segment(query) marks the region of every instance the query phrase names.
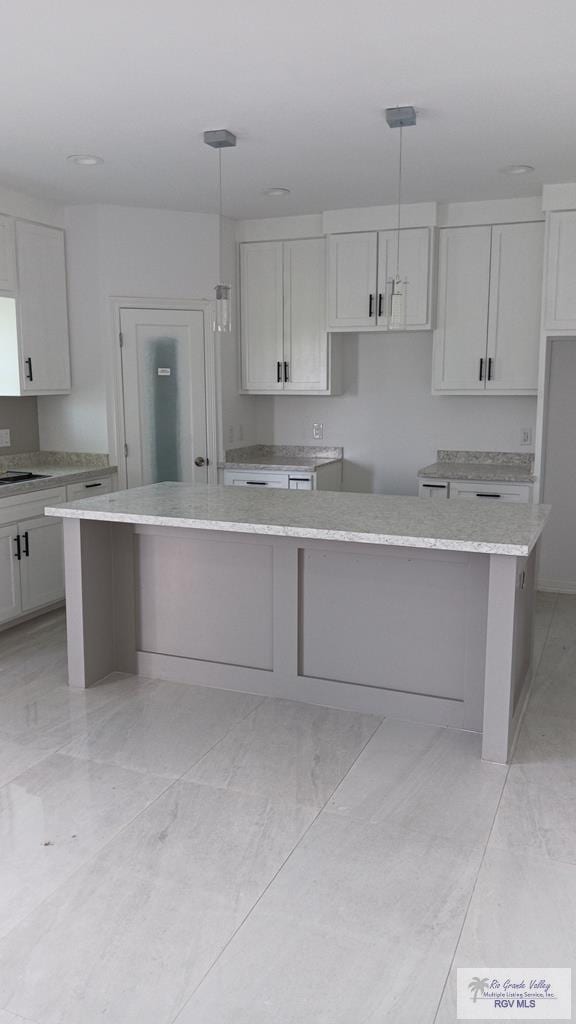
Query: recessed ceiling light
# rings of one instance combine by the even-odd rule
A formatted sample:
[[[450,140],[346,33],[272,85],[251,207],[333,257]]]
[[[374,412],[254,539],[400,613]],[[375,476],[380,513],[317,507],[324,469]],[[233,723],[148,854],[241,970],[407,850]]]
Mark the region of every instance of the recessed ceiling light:
[[[290,189],[286,187],[272,187],[264,190],[264,195],[271,198],[276,197],[282,197],[290,194]]]
[[[105,161],[100,156],[89,154],[72,154],[67,157],[67,161],[80,166],[92,166],[101,164]]]
[[[532,173],[535,169],[532,165],[524,164],[511,164],[500,169],[500,172],[509,175],[520,175]]]

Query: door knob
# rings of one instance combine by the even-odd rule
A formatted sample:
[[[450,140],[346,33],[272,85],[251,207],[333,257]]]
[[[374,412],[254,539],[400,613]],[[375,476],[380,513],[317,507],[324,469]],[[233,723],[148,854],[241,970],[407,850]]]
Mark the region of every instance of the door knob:
[[[201,467],[205,465],[208,465],[208,460],[201,456],[197,456],[194,460],[194,463],[196,467]]]

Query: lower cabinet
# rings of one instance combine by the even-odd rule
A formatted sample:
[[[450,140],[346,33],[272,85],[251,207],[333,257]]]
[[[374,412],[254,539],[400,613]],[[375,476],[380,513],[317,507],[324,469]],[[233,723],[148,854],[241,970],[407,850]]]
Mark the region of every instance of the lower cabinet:
[[[17,617],[22,612],[21,601],[21,581],[19,563],[15,557],[18,532],[18,526],[14,525],[0,527],[0,624]]]
[[[63,599],[65,592],[62,525],[60,521],[42,516],[19,524],[20,548],[20,567],[22,611],[26,612]]]
[[[521,483],[517,484],[505,482],[485,481],[436,480],[419,478],[419,496],[444,499],[452,498],[469,499],[480,499],[489,502],[509,502],[530,503],[532,499],[532,485],[528,483]]]

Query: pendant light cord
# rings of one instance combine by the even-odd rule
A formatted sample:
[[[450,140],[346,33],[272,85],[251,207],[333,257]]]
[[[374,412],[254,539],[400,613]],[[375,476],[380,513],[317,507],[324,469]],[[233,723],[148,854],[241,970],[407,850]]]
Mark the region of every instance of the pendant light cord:
[[[399,131],[399,151],[398,174],[397,209],[397,242],[396,265],[396,281],[399,282],[400,278],[399,272],[400,264],[400,241],[402,188],[403,148],[403,128],[401,124]]]
[[[219,273],[220,283],[223,283],[223,260],[222,256],[223,246],[223,217],[222,186],[222,149],[218,148],[218,191],[219,213],[219,251],[218,255],[219,263]]]

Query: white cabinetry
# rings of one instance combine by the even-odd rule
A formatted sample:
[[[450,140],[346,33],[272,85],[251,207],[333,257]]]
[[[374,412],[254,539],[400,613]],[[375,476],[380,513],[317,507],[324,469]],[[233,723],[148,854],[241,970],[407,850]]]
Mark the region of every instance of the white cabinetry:
[[[93,478],[68,485],[66,491],[67,495],[66,500],[71,501],[81,498],[96,497],[110,492],[115,489],[115,483],[116,477],[106,476],[107,477]]]
[[[16,524],[0,527],[0,623],[11,620],[19,615],[21,610],[21,590],[19,564],[16,558],[16,546],[18,531]]]
[[[47,505],[66,501],[66,490],[62,487],[3,498],[0,495],[0,622],[5,623],[31,611],[62,601],[64,597],[64,570],[61,522],[44,516],[43,509]]]
[[[566,211],[554,211],[549,214],[544,295],[544,330],[576,330],[576,209]]]
[[[337,331],[394,330],[390,325],[390,316],[392,284],[396,274],[398,247],[398,231],[389,231],[334,234],[328,239],[328,329]],[[433,237],[432,228],[401,228],[398,268],[401,280],[405,281],[406,301],[405,328],[409,330],[426,330],[432,327],[432,293]]]
[[[59,229],[24,221],[15,221],[16,264],[11,286],[2,289],[0,300],[0,395],[37,395],[67,393],[71,388],[65,263],[64,232]],[[0,278],[3,272],[3,245],[11,252],[10,233],[15,225],[10,221],[10,227],[0,224]]]
[[[322,237],[287,241],[243,243],[240,248],[242,388],[245,392],[264,394],[331,394],[337,390],[331,340],[326,331],[325,308],[325,241]]]
[[[541,286],[543,251],[543,225],[540,221],[514,224],[441,229],[440,233],[437,326],[434,334],[433,389],[434,393],[471,394],[529,394],[537,392]]]
[[[19,532],[21,551],[20,564],[22,611],[26,612],[62,600],[65,592],[62,526],[59,521],[42,516],[37,518],[19,523]]]
[[[518,484],[494,481],[476,481],[444,480],[419,478],[419,496],[429,498],[454,499],[452,498],[479,499],[488,501],[514,502],[529,503],[532,499],[532,485],[525,483]]]
[[[12,219],[8,217],[0,215],[0,290],[5,291],[14,292],[16,285],[16,267],[14,233],[14,223]]]

